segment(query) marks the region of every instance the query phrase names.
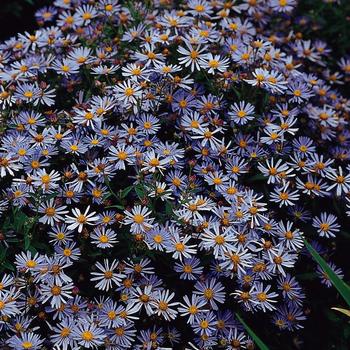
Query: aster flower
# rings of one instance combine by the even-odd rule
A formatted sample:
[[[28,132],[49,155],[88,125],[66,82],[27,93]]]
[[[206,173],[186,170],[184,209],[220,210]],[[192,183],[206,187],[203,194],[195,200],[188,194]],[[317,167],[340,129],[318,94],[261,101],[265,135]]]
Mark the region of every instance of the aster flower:
[[[326,213],[327,212],[322,212],[319,217],[314,217],[312,222],[312,226],[316,228],[318,233],[322,237],[330,238],[331,237],[335,237],[335,234],[339,232],[340,226],[337,222],[337,218],[335,215]]]
[[[200,260],[194,257],[188,259],[184,259],[184,261],[179,263],[175,263],[174,270],[179,273],[181,273],[180,278],[186,280],[197,280],[200,275],[201,275],[203,271],[203,267],[201,265]]]
[[[43,284],[41,288],[41,298],[43,303],[50,301],[50,305],[54,308],[58,308],[63,304],[64,304],[72,297],[71,292],[72,294],[73,283],[70,283],[62,285],[54,284],[56,283],[52,282],[48,284]]]
[[[269,261],[270,259],[270,264],[268,265],[268,269],[274,273],[279,272],[284,276],[287,274],[284,270],[285,268],[289,268],[293,267],[296,259],[296,255],[292,253],[286,252],[283,251],[283,247],[281,244],[280,246],[273,249],[272,248],[269,255],[268,253]]]
[[[217,310],[218,308],[218,304],[224,303],[225,299],[225,294],[223,285],[218,281],[215,279],[209,279],[211,280],[207,280],[203,283],[198,281],[195,285],[195,289],[194,294],[198,295],[208,302],[212,308],[212,309]]]
[[[94,229],[94,232],[95,233],[91,234],[92,243],[97,245],[98,248],[103,248],[101,249],[109,248],[113,247],[115,243],[119,242],[116,240],[117,234],[111,229],[107,229],[104,227],[98,227]]]
[[[175,319],[177,314],[177,311],[171,308],[179,304],[176,302],[171,302],[175,295],[175,293],[170,294],[169,290],[163,290],[165,291],[160,291],[155,297],[153,302],[153,306],[157,315],[164,317],[165,320],[169,321]]]
[[[321,283],[325,285],[325,286],[329,288],[332,287],[332,282],[329,277],[327,273],[318,265],[316,270],[317,274],[321,279]],[[337,276],[341,279],[343,279],[344,275],[342,269],[337,267],[334,263],[329,263],[328,265]]]
[[[182,56],[180,56],[179,61],[180,64],[185,66],[186,67],[190,67],[191,71],[200,70],[201,68],[199,64],[200,59],[204,57],[205,48],[201,48],[200,46],[195,47],[195,49],[188,41],[184,41],[186,47],[180,47],[179,46],[178,51]]]
[[[350,191],[350,173],[345,175],[344,175],[342,167],[338,167],[338,171],[334,170],[330,173],[329,173],[327,177],[333,182],[334,182],[332,185],[328,186],[327,191],[331,191],[334,187],[336,190],[336,195],[339,196],[344,192],[347,193]]]
[[[232,107],[232,111],[228,114],[230,118],[233,122],[237,124],[242,125],[246,124],[249,120],[253,120],[254,118],[255,107],[251,104],[244,101],[240,101],[239,105],[235,102]]]
[[[270,198],[270,200],[274,202],[279,203],[280,208],[284,205],[288,206],[292,206],[295,205],[295,201],[299,200],[299,195],[298,191],[292,191],[294,192],[289,191],[290,182],[286,182],[280,187],[275,189],[275,192],[271,193]]]
[[[85,225],[95,225],[95,222],[100,218],[94,214],[96,214],[96,212],[90,212],[89,214],[90,206],[88,206],[83,214],[82,213],[79,208],[73,208],[72,212],[74,216],[66,216],[65,219],[65,223],[70,224],[68,227],[69,230],[73,230],[77,228],[78,228],[78,232],[80,233]]]
[[[130,230],[135,233],[140,232],[144,232],[150,229],[154,220],[154,219],[148,217],[151,213],[152,212],[148,211],[146,207],[139,206],[135,206],[131,211],[125,211],[126,216],[123,222],[127,225],[131,225]]]
[[[115,271],[118,267],[118,261],[114,260],[110,263],[108,259],[104,259],[104,265],[99,262],[96,263],[96,268],[102,272],[92,272],[91,274],[96,277],[91,278],[92,281],[98,281],[96,288],[107,291],[112,288],[113,284],[119,286],[122,279],[124,275]]]
[[[63,215],[68,213],[67,209],[66,211],[67,206],[58,206],[54,203],[54,199],[53,198],[48,201],[41,204],[40,205],[38,209],[38,212],[44,214],[39,220],[41,222],[45,224],[49,224],[50,226],[54,226],[56,222],[59,222],[64,220],[64,219]]]
[[[219,55],[213,55],[210,53],[205,55],[199,62],[200,67],[207,70],[209,74],[214,74],[217,72],[215,71],[224,72],[228,67],[229,59],[227,58],[223,58]]]
[[[254,302],[256,303],[257,307],[262,308],[265,312],[265,310],[269,310],[271,311],[275,309],[276,308],[272,305],[278,301],[273,298],[279,297],[278,296],[278,294],[274,292],[269,292],[272,286],[268,285],[265,288],[262,283],[257,283],[255,286],[253,294]]]
[[[77,341],[79,345],[89,349],[90,348],[96,349],[102,344],[105,337],[104,330],[98,327],[97,325],[87,321],[88,320],[81,320],[73,329],[73,339]]]
[[[204,335],[209,336],[215,333],[216,318],[215,314],[211,311],[210,311],[205,313],[203,312],[199,313],[194,322],[192,326],[195,332],[201,335]]]
[[[178,311],[183,317],[188,316],[188,318],[187,323],[192,324],[193,324],[197,316],[200,312],[205,312],[204,306],[208,303],[200,297],[200,296],[192,294],[191,299],[187,296],[185,295],[183,298],[183,303],[179,303]]]
[[[10,338],[9,341],[9,345],[15,349],[23,350],[27,349],[34,350],[39,350],[42,345],[44,341],[39,335],[32,332],[28,332],[26,333],[22,333],[20,336],[16,335]]]
[[[201,238],[202,240],[202,246],[207,250],[213,248],[213,252],[216,259],[224,259],[225,255],[229,254],[235,249],[232,243],[234,242],[235,236],[237,233],[232,228],[224,229],[226,228],[221,228],[219,223],[215,222],[208,228],[204,230],[204,233]]]

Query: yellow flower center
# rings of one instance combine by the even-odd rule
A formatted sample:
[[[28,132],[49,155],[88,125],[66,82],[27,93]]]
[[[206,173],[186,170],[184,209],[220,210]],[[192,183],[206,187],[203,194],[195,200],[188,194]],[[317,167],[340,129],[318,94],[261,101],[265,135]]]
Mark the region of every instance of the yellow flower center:
[[[90,331],[86,331],[82,332],[81,336],[83,340],[88,341],[92,341],[94,338],[94,336],[92,332]]]

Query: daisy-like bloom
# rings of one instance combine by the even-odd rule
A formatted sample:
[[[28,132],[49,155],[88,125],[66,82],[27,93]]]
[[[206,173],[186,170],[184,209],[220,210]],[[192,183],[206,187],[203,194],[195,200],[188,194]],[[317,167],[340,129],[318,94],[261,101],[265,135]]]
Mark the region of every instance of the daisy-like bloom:
[[[290,268],[294,266],[297,257],[295,253],[291,253],[284,251],[283,247],[284,246],[280,244],[280,245],[275,247],[275,248],[270,249],[268,256],[268,258],[270,262],[268,266],[268,270],[274,273],[278,272],[280,273],[284,276],[286,275],[285,268]]]
[[[102,248],[103,249],[107,248],[111,248],[118,242],[116,238],[117,234],[111,229],[107,229],[104,227],[98,227],[94,229],[94,230],[90,237],[91,237],[92,241],[92,243],[97,245],[98,248]]]
[[[91,21],[93,18],[97,16],[97,12],[95,8],[93,6],[89,5],[82,5],[76,9],[76,12],[77,16],[81,17],[85,25],[88,25]]]
[[[249,84],[253,86],[262,87],[266,86],[266,82],[268,78],[269,74],[269,72],[265,69],[261,68],[257,68],[256,68],[253,73],[252,71],[253,79],[245,79],[245,81]]]
[[[227,58],[223,58],[219,55],[214,55],[210,53],[209,53],[204,56],[204,57],[200,59],[199,63],[200,67],[208,71],[209,74],[216,74],[217,72],[218,71],[222,73],[228,69],[229,65],[229,59]]]
[[[200,61],[200,60],[204,58],[205,54],[205,48],[201,48],[200,45],[196,47],[194,47],[187,41],[184,42],[186,47],[187,48],[179,46],[178,51],[182,56],[180,56],[179,61],[180,64],[185,66],[186,67],[190,67],[191,71],[192,72],[196,70],[201,70]]]
[[[303,240],[302,233],[298,230],[300,229],[292,229],[293,223],[289,221],[287,221],[285,225],[281,220],[278,224],[277,228],[276,233],[279,237],[280,242],[285,245],[286,248],[295,251],[302,248],[303,246]]]
[[[19,335],[16,335],[10,338],[9,341],[8,345],[10,345],[13,349],[24,350],[39,350],[42,345],[44,341],[39,335],[32,332],[24,332]]]
[[[222,262],[220,263],[220,267],[224,270],[230,271],[233,273],[237,273],[239,277],[240,276],[246,273],[246,268],[252,267],[252,254],[247,250],[249,249],[245,249],[241,246],[239,246],[236,250],[230,253],[226,254],[226,259]]]
[[[116,327],[122,324],[124,324],[124,322],[118,315],[124,310],[123,306],[117,306],[117,303],[113,302],[112,300],[108,300],[102,307],[101,314],[101,325],[106,326],[109,328]]]
[[[203,268],[199,259],[194,257],[191,258],[187,259],[186,260],[185,258],[183,262],[177,263],[175,264],[174,269],[176,272],[181,273],[180,278],[186,280],[197,280],[200,275],[202,274],[203,270]]]
[[[143,207],[140,205],[138,205],[133,207],[131,211],[126,211],[124,212],[125,216],[123,223],[127,225],[131,225],[130,229],[132,233],[146,232],[147,231],[152,228],[152,226],[154,219],[148,216],[152,213],[146,208],[148,207]]]
[[[190,114],[194,108],[195,109],[197,107],[197,103],[195,97],[191,94],[190,94],[183,89],[181,89],[176,92],[173,97],[172,102],[172,109],[174,112],[178,112],[181,114]]]
[[[18,171],[22,166],[18,163],[18,158],[13,156],[14,155],[3,153],[5,152],[0,152],[0,176],[1,178],[6,176],[8,172],[11,176],[14,176],[14,172]]]
[[[215,136],[214,135],[221,132],[221,128],[218,128],[213,131],[212,131],[208,128],[201,128],[200,126],[200,128],[193,130],[194,136],[191,137],[196,140],[196,139],[201,140],[201,146],[205,147],[209,143],[209,147],[213,150],[217,150],[220,146],[220,140]]]
[[[338,171],[334,170],[327,175],[327,179],[328,178],[334,183],[327,187],[327,191],[332,191],[330,190],[335,189],[336,195],[340,197],[343,193],[347,193],[350,192],[350,173],[344,174],[343,169],[343,168],[339,166]]]
[[[254,301],[253,296],[255,286],[251,286],[247,291],[247,289],[243,290],[236,290],[232,293],[231,294],[238,302],[239,303],[244,305],[246,309],[252,311],[256,304]]]
[[[67,244],[67,242],[72,241],[72,237],[73,231],[69,230],[65,224],[61,225],[52,227],[52,229],[49,233],[49,235],[52,239],[51,238],[50,243],[52,243],[55,245],[63,244]]]
[[[35,84],[25,83],[18,85],[14,94],[14,98],[18,99],[26,103],[34,103],[38,102],[41,92],[40,88]]]
[[[154,44],[150,43],[147,42],[144,46],[142,52],[136,52],[134,55],[135,59],[145,64],[145,67],[152,66],[156,64],[161,64],[164,59],[163,55],[161,53],[157,53],[155,52],[156,48]]]
[[[170,159],[168,158],[164,158],[160,155],[156,155],[155,151],[151,150],[145,154],[144,158],[142,162],[142,171],[147,171],[153,173],[157,171],[158,169],[162,174],[162,171],[166,168],[165,166],[169,163]]]
[[[288,298],[291,300],[296,300],[299,296],[302,288],[300,286],[296,279],[289,274],[286,274],[286,276],[280,276],[278,279],[278,289],[282,290],[282,292],[283,296]]]
[[[294,140],[293,142],[293,146],[296,152],[303,156],[311,155],[311,154],[315,152],[316,149],[314,145],[312,140],[308,137],[299,137],[299,138]]]
[[[122,75],[127,78],[132,80],[137,81],[149,80],[148,75],[149,77],[150,71],[147,67],[144,67],[134,63],[130,63],[125,66],[122,67]]]
[[[155,296],[155,292],[152,285],[146,285],[144,288],[136,287],[136,289],[132,291],[132,297],[129,302],[130,302],[130,304],[134,306],[139,310],[142,308],[144,308],[148,316],[149,316],[153,315],[154,311],[153,310],[153,303]]]
[[[323,177],[327,177],[329,175],[334,171],[332,167],[330,166],[334,163],[334,159],[329,159],[325,160],[323,155],[320,155],[316,153],[315,154],[311,154],[310,157],[312,159],[313,163],[313,168],[312,170]]]
[[[201,245],[207,250],[213,249],[213,252],[216,259],[224,259],[226,255],[230,254],[235,248],[233,244],[235,237],[238,233],[231,227],[227,228],[221,227],[220,223],[216,222],[204,230],[204,234],[202,234],[201,239]]]
[[[58,183],[61,179],[61,176],[57,171],[53,170],[49,173],[48,173],[43,169],[39,169],[36,173],[36,174],[32,176],[33,184],[35,187],[43,189],[43,191],[48,192],[54,189],[57,189],[59,185]]]
[[[78,228],[78,232],[81,233],[84,226],[85,225],[96,225],[96,221],[100,220],[99,219],[99,216],[94,212],[89,213],[90,207],[89,205],[85,210],[84,214],[81,212],[79,208],[73,208],[71,213],[75,216],[66,216],[65,219],[65,223],[69,224],[68,229],[71,230]]]
[[[176,302],[171,302],[175,295],[175,293],[171,293],[171,295],[169,290],[165,290],[161,291],[158,291],[158,292],[154,297],[153,301],[151,302],[154,308],[155,312],[158,316],[162,316],[166,321],[170,321],[176,318],[177,314],[176,310],[172,309],[172,307],[174,307],[179,304]]]
[[[125,107],[132,105],[136,105],[138,101],[138,100],[142,95],[141,87],[133,82],[132,80],[128,80],[116,85],[114,89],[115,93],[115,98],[121,103],[123,103]]]
[[[68,350],[73,347],[76,346],[76,342],[73,338],[73,330],[75,323],[74,319],[66,318],[62,319],[59,324],[53,328],[54,334],[50,337],[51,340],[54,345],[54,349],[56,350],[57,349]]]
[[[189,258],[196,254],[196,245],[187,245],[192,236],[188,235],[183,235],[178,227],[170,226],[166,229],[168,229],[170,233],[170,239],[166,248],[168,252],[173,253],[172,257],[177,260],[181,260],[184,258],[190,259]]]
[[[249,121],[254,119],[254,117],[255,107],[251,104],[244,101],[240,101],[239,104],[235,103],[233,105],[231,108],[230,112],[228,114],[229,117],[235,124],[242,125],[246,124]]]
[[[201,348],[252,349],[254,344],[228,310],[235,301],[247,312],[270,313],[277,329],[293,331],[300,329],[305,318],[304,293],[293,274],[303,272],[303,265],[296,261],[304,253],[302,227],[312,224],[323,244],[312,242],[320,254],[328,257],[330,241],[322,238],[336,236],[342,230],[341,219],[321,208],[335,200],[350,218],[350,162],[349,100],[337,86],[345,85],[350,75],[349,57],[338,58],[339,73],[330,66],[331,51],[323,40],[303,40],[310,20],[304,16],[295,17],[296,0],[189,1],[163,6],[164,1],[153,1],[150,7],[138,0],[131,6],[120,5],[118,0],[53,0],[54,4],[37,12],[40,28],[36,32],[20,34],[0,44],[0,171],[2,190],[0,194],[0,265],[4,272],[0,278],[0,348],[29,349],[48,347],[53,350],[108,349]],[[184,336],[173,327],[183,316],[191,329]],[[23,338],[29,334],[39,334],[45,342],[38,341]],[[331,285],[329,277],[319,270],[318,274],[326,285]],[[231,287],[234,300],[227,300],[226,293]],[[140,328],[146,315],[146,329]],[[338,275],[343,273],[331,264]],[[44,330],[37,327],[46,322]]]
[[[23,252],[15,256],[15,264],[18,270],[26,272],[30,272],[35,274],[39,272],[45,265],[45,258],[38,253],[36,253],[33,257],[31,251],[26,251],[28,252]]]
[[[68,59],[73,61],[79,65],[79,66],[90,63],[94,60],[93,59],[91,56],[91,49],[90,49],[86,47],[78,47],[76,48],[75,48],[69,53],[67,57]]]
[[[204,176],[205,181],[210,185],[215,186],[216,189],[219,189],[227,184],[230,178],[222,173],[216,172],[211,172],[208,174]]]
[[[135,335],[137,331],[134,328],[134,324],[129,321],[124,324],[114,328],[113,334],[110,336],[110,340],[112,343],[126,348],[131,347],[134,340]]]
[[[286,206],[291,206],[295,205],[294,201],[298,201],[300,196],[298,191],[291,191],[289,190],[290,182],[286,182],[280,187],[275,189],[275,191],[270,194],[270,200],[276,203],[279,203],[279,207]]]
[[[264,176],[268,176],[267,184],[275,184],[276,182],[280,182],[282,178],[284,178],[287,176],[291,176],[293,169],[288,166],[287,164],[282,164],[283,160],[279,158],[275,164],[273,157],[271,160],[266,160],[266,166],[259,162],[258,168],[262,173]]]
[[[326,213],[327,212],[322,212],[319,217],[314,217],[312,222],[312,226],[316,228],[318,233],[320,237],[324,237],[328,238],[335,237],[336,233],[340,232],[340,226],[337,222],[337,218],[335,215]]]
[[[161,199],[162,201],[171,200],[173,199],[172,194],[172,192],[170,188],[167,188],[167,184],[163,182],[158,182],[157,180],[154,185],[150,186],[151,191],[148,194],[150,197],[157,198]]]
[[[161,226],[157,226],[149,230],[146,235],[145,243],[147,244],[148,248],[152,250],[153,249],[157,250],[162,251],[166,250],[170,240],[170,236],[167,230]]]
[[[58,222],[63,221],[64,219],[63,215],[68,213],[67,209],[66,211],[67,206],[58,206],[55,202],[53,198],[48,201],[43,203],[39,205],[38,212],[45,215],[39,219],[39,222],[41,222],[45,224],[50,224],[48,225],[53,226]]]
[[[231,328],[230,326],[229,332],[227,336],[228,343],[227,346],[227,350],[236,350],[240,348],[245,348],[247,343],[246,338],[245,340],[246,336],[243,332],[241,332],[235,327]]]
[[[0,293],[0,314],[3,318],[10,317],[11,317],[21,312],[19,308],[17,307],[19,306],[17,301],[18,295],[15,294],[13,290],[9,291],[5,290],[1,290]]]
[[[202,312],[206,312],[209,311],[205,309],[207,302],[199,296],[194,294],[192,294],[190,299],[186,294],[183,298],[183,303],[179,303],[178,311],[182,317],[188,316],[187,324],[188,323],[192,325],[194,322],[198,314]]]
[[[75,248],[76,244],[72,242],[64,246],[56,246],[55,250],[58,256],[62,257],[62,261],[67,264],[70,264],[71,262],[79,260],[81,254],[79,248]]]
[[[316,271],[317,275],[321,278],[321,283],[325,285],[329,288],[333,287],[333,284],[328,274],[324,271],[320,265],[317,265],[317,269]],[[331,262],[327,264],[329,265],[329,266],[336,275],[341,279],[343,279],[344,275],[342,269],[337,267],[334,263]]]
[[[193,322],[192,327],[197,334],[208,336],[213,335],[216,330],[216,317],[212,310],[208,312],[203,312],[199,313],[195,319],[194,324]]]
[[[10,275],[6,274],[3,274],[0,280],[0,292],[5,290],[7,287],[12,286],[14,281],[14,277]]]
[[[68,300],[68,299],[72,298],[72,295],[73,283],[69,283],[61,285],[62,284],[56,284],[52,282],[48,284],[42,284],[41,287],[41,298],[43,303],[50,301],[50,303],[51,307],[55,308],[59,308],[62,304],[66,304]]]
[[[83,319],[73,328],[72,336],[73,334],[73,339],[77,341],[79,345],[89,349],[96,349],[104,343],[105,333],[103,329],[98,327],[97,325],[93,323]]]
[[[96,268],[102,272],[91,272],[92,276],[96,276],[91,278],[92,281],[98,281],[95,287],[100,290],[108,291],[115,285],[120,286],[121,280],[126,276],[121,273],[115,271],[118,269],[119,262],[116,260],[114,260],[110,263],[108,259],[104,259],[104,263],[103,265],[99,262],[96,263]]]
[[[296,0],[272,0],[270,4],[271,8],[275,11],[280,12],[290,12],[294,9],[297,4]]]
[[[269,292],[271,288],[270,284],[264,287],[263,283],[257,283],[255,286],[253,294],[254,301],[252,302],[256,303],[256,307],[263,309],[264,311],[268,310],[271,311],[275,309],[277,309],[272,304],[278,302],[274,298],[278,297],[278,294],[274,292]]]
[[[56,71],[57,73],[66,77],[68,77],[73,74],[77,74],[79,71],[79,64],[72,60],[66,59],[65,58],[61,60],[63,61],[58,60],[52,63],[52,69]]]
[[[213,278],[212,279],[208,279],[204,282],[197,282],[195,285],[195,289],[194,294],[197,294],[209,303],[213,310],[217,310],[218,308],[218,304],[221,304],[225,302],[225,294],[224,287],[220,282]]]
[[[212,8],[208,2],[204,0],[190,0],[187,4],[190,10],[189,12],[195,16],[199,16],[208,17],[213,13]]]
[[[288,100],[289,103],[294,103],[301,104],[305,102],[307,100],[314,95],[309,89],[307,85],[307,84],[304,83],[300,81],[295,81],[297,82],[291,82],[288,86],[288,88],[287,93],[291,96]]]

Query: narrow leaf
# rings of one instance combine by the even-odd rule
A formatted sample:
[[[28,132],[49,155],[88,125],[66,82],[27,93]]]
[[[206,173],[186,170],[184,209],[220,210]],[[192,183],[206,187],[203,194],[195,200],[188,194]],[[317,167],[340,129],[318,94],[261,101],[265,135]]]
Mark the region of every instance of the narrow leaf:
[[[245,328],[247,332],[252,338],[258,347],[262,350],[269,350],[268,346],[258,337],[255,333],[245,322],[237,312],[236,315],[238,319],[242,324]]]
[[[345,309],[341,308],[333,307],[330,309],[338,311],[348,316],[349,318],[350,316],[350,310]]]
[[[329,279],[332,283],[335,288],[336,288],[348,305],[349,307],[350,305],[350,288],[344,281],[339,278],[327,263],[317,252],[304,238],[304,243],[306,247],[312,256],[320,266],[327,275]]]

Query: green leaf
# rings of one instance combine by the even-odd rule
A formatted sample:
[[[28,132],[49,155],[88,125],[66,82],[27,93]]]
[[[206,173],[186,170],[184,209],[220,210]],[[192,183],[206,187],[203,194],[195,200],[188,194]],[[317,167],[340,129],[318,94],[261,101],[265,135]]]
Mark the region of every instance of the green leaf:
[[[11,271],[15,271],[15,269],[13,265],[9,262],[8,261],[4,261],[2,264],[3,267]]]
[[[107,208],[115,208],[123,210],[125,209],[125,207],[121,205],[112,205],[104,207]]]
[[[125,198],[133,188],[135,186],[128,186],[130,187],[126,187],[122,192],[121,190],[121,196],[120,194],[121,199]]]
[[[247,179],[248,182],[252,182],[264,180],[266,179],[266,176],[262,174],[258,174],[256,175],[255,175]]]
[[[145,194],[145,193],[144,189],[142,185],[141,186],[137,185],[136,187],[135,185],[135,191],[139,198],[142,199],[144,198]]]
[[[236,315],[238,319],[242,324],[245,328],[247,332],[252,338],[258,347],[262,350],[269,350],[268,346],[258,337],[255,333],[245,322],[237,312]]]
[[[333,307],[330,309],[338,311],[348,316],[349,318],[350,316],[350,310],[345,309],[341,308]]]
[[[24,238],[24,249],[27,250],[28,250],[31,244],[31,241],[29,236],[27,235],[25,235]]]
[[[165,209],[166,215],[171,216],[172,216],[172,215],[174,211],[173,204],[171,202],[167,201],[166,202]]]
[[[317,252],[304,238],[304,243],[306,247],[312,256],[320,266],[327,275],[329,279],[333,285],[338,291],[349,306],[350,306],[350,287],[342,280],[338,277],[327,263]]]

